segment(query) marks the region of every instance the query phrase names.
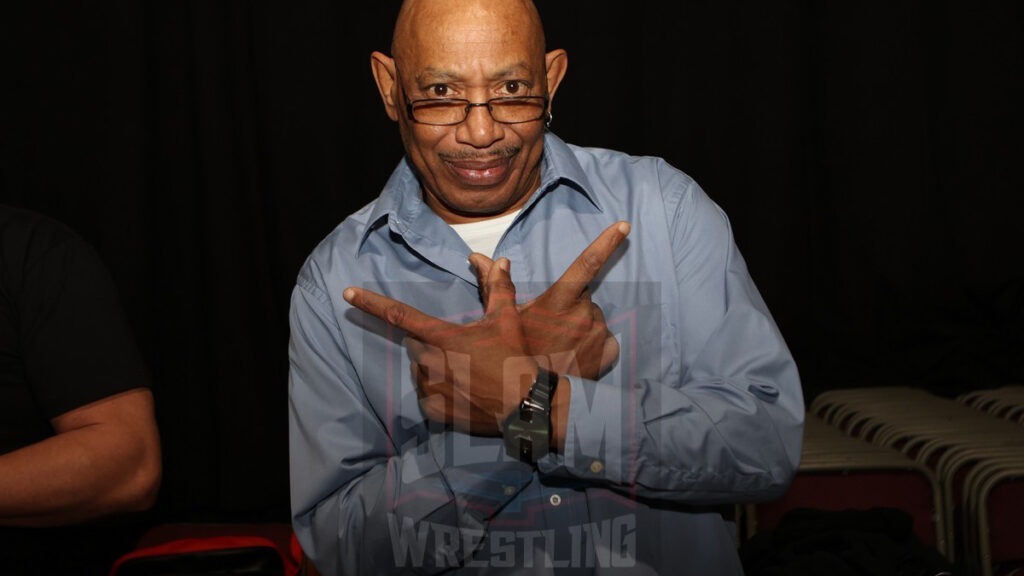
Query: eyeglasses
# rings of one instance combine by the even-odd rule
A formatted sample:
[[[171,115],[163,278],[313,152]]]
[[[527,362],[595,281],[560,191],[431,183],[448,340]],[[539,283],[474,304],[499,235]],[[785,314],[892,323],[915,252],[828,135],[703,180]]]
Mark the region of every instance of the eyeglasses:
[[[408,114],[417,123],[440,126],[456,125],[466,120],[471,109],[475,107],[486,107],[494,120],[501,123],[512,124],[531,122],[547,118],[548,97],[544,96],[510,96],[493,98],[485,102],[473,103],[465,99],[454,99],[442,98],[410,100],[406,98]]]

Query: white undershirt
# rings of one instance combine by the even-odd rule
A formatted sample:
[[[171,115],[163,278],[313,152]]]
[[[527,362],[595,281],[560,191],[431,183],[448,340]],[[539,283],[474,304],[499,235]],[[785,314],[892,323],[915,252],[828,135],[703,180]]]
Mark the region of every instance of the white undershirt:
[[[492,258],[499,241],[520,211],[518,210],[512,213],[495,218],[469,223],[450,225],[460,236],[473,252],[477,252]]]

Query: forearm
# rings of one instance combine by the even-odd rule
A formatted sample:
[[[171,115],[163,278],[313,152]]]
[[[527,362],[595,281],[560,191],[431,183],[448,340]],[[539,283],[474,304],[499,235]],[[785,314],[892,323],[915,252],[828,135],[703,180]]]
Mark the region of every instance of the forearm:
[[[155,453],[130,432],[107,424],[97,424],[62,433],[16,451],[0,456],[0,524],[23,526],[51,526],[82,522],[108,514],[146,509],[154,502],[159,481],[159,452]]]
[[[321,499],[311,508],[296,514],[294,527],[306,553],[325,574],[386,574],[409,573],[432,574],[445,571],[462,563],[474,551],[469,544],[446,550],[445,544],[479,541],[488,528],[490,519],[530,481],[533,473],[520,462],[488,462],[456,464],[435,448],[428,451],[424,445],[381,461],[364,473]],[[301,480],[297,492],[293,485],[293,493],[299,502],[316,497],[305,493]],[[450,437],[447,433],[436,437],[439,443]],[[303,468],[293,463],[293,470]]]
[[[565,427],[564,444],[560,453],[541,461],[541,472],[581,479],[646,497],[700,504],[758,500],[777,496],[786,489],[798,462],[803,415],[791,398],[795,382],[786,382],[775,388],[776,396],[772,398],[769,385],[759,384],[760,388],[745,380],[726,378],[708,381],[693,381],[679,387],[643,380],[632,387],[575,379],[571,387],[574,400]]]
[[[441,482],[431,480],[402,483],[402,457],[393,457],[325,497],[312,508],[295,516],[293,526],[305,552],[322,573],[341,575],[369,573],[390,574],[403,572],[402,543],[390,536],[389,524],[400,527],[410,518],[414,526],[423,521],[454,526],[454,499]],[[419,559],[418,567],[425,573],[439,572],[441,567],[435,568],[430,548]],[[304,499],[305,495],[293,489],[293,497]]]
[[[800,389],[794,369],[784,373],[779,384],[749,381],[740,378],[693,382],[679,388],[652,381],[641,382],[634,388],[625,388],[606,383],[562,377],[552,402],[551,431],[553,456],[540,464],[543,472],[586,479],[643,496],[699,504],[761,500],[779,495],[788,485],[796,467],[802,427],[801,410],[794,409],[793,394]],[[590,402],[578,401],[572,412],[574,387]]]
[[[799,462],[804,408],[797,368],[736,247],[727,218],[691,179],[663,163],[659,172],[667,226],[664,231],[671,249],[662,251],[655,242],[619,262],[636,268],[627,275],[653,279],[653,283],[604,283],[592,296],[611,318],[629,319],[622,329],[620,361],[614,371],[597,381],[572,378],[570,407],[562,451],[541,462],[541,471],[596,483],[639,496],[698,504],[726,503],[770,498],[784,492]]]

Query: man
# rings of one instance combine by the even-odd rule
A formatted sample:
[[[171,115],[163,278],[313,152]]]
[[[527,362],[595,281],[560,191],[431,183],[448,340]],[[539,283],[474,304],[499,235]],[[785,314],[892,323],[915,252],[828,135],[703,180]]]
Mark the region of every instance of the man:
[[[370,63],[387,112],[398,123],[406,154],[378,199],[347,219],[314,251],[299,275],[292,303],[290,398],[292,504],[295,528],[305,552],[325,574],[418,573],[521,573],[740,574],[732,527],[713,505],[776,497],[786,489],[799,457],[803,407],[796,368],[741,259],[724,215],[688,177],[657,159],[571,147],[544,129],[568,62],[564,50],[546,52],[539,15],[529,0],[407,0],[397,19],[391,57],[374,52]]]
[[[131,545],[129,530],[117,525],[82,524],[118,513],[137,511],[153,505],[161,476],[160,448],[147,372],[125,322],[111,280],[94,251],[65,226],[30,211],[0,206],[0,574],[104,574],[115,557]],[[122,534],[130,541],[118,542]]]

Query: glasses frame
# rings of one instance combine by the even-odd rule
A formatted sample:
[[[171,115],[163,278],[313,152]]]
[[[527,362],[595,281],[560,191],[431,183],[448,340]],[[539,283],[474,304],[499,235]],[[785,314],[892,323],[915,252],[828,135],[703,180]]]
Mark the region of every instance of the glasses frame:
[[[479,107],[486,107],[493,120],[502,124],[520,124],[549,119],[548,109],[550,102],[549,96],[508,96],[492,98],[484,102],[475,103],[466,99],[450,98],[430,98],[411,100],[406,95],[405,100],[408,117],[415,123],[434,126],[454,126],[466,121],[472,108]],[[498,121],[494,116],[492,105],[496,102],[509,101],[520,100],[542,101],[541,114],[536,118],[512,122]],[[424,122],[416,118],[414,114],[414,105],[424,102],[452,104],[457,103],[463,104],[464,108],[463,118],[457,122],[443,123]]]

